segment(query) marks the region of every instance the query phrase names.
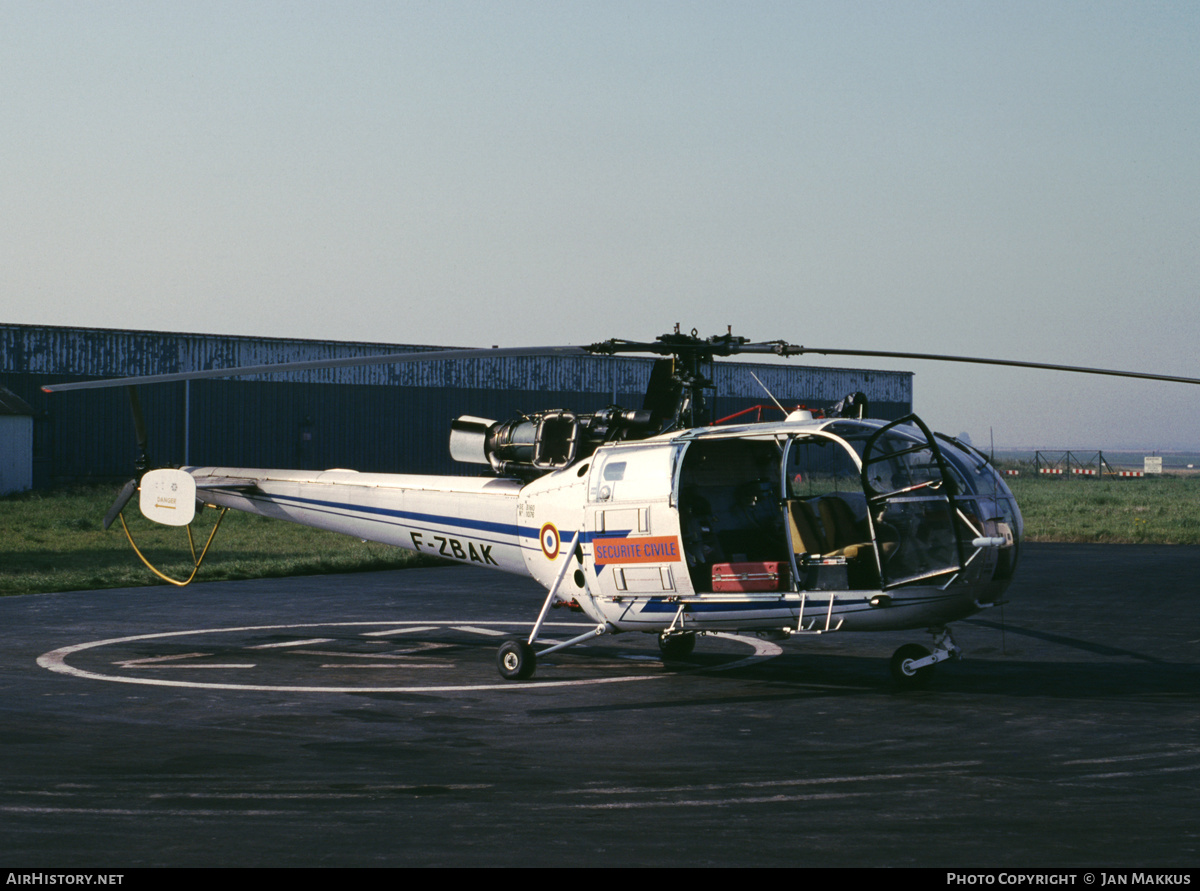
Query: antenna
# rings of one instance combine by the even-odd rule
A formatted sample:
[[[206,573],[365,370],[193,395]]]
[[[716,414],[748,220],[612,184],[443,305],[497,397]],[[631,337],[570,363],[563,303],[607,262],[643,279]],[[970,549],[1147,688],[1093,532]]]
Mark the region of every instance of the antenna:
[[[787,416],[788,412],[779,402],[753,371],[749,371],[750,374],[763,389],[783,414]]]

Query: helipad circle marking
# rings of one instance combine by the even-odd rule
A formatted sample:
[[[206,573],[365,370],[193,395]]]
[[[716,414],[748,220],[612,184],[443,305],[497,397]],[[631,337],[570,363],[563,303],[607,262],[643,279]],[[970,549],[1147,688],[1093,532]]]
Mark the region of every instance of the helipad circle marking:
[[[560,536],[556,527],[551,523],[546,523],[541,527],[540,534],[540,539],[541,547],[545,556],[550,560],[556,559],[558,555],[560,547]]]
[[[463,692],[497,690],[518,691],[534,688],[565,687],[655,680],[675,676],[684,672],[556,681],[529,681],[517,684],[510,682],[474,684],[383,686],[332,686],[244,684],[171,680],[106,674],[73,667],[65,661],[73,654],[102,647],[138,641],[157,640],[195,635],[322,628],[425,625],[437,628],[461,625],[460,621],[424,621],[418,622],[355,622],[287,624],[198,629],[127,636],[71,645],[48,652],[38,657],[37,664],[45,669],[73,677],[137,685],[264,692],[347,693],[398,693]],[[726,671],[750,665],[782,654],[782,649],[772,642],[730,633],[714,632],[709,635],[738,641],[753,647],[752,655],[725,665],[700,669],[704,671]],[[519,626],[520,622],[473,622],[479,626]],[[545,627],[580,628],[577,623],[545,623]]]

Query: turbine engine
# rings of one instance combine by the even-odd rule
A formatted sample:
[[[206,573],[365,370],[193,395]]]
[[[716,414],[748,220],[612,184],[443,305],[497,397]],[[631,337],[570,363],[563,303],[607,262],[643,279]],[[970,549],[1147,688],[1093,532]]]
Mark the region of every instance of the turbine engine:
[[[489,465],[496,474],[531,478],[568,466],[577,460],[589,456],[602,444],[630,438],[640,438],[655,433],[650,410],[624,410],[616,405],[593,413],[576,413],[561,409],[548,410],[502,422],[471,416],[458,417],[451,425],[450,455],[456,461]]]

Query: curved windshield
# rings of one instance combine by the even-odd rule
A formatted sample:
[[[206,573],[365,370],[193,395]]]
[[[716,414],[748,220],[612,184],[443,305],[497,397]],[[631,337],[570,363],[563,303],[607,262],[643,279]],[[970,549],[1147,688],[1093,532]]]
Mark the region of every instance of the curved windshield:
[[[941,452],[948,468],[954,478],[958,492],[955,497],[964,521],[976,536],[1012,538],[1012,547],[1001,550],[993,578],[1003,580],[1010,578],[1016,567],[1023,530],[1023,521],[1015,497],[1001,476],[982,454],[959,442],[939,434]]]
[[[844,420],[771,436],[702,439],[692,442],[682,454],[676,492],[681,538],[693,589],[700,593],[758,592],[793,590],[884,590],[904,585],[1007,579],[1015,567],[1022,520],[1011,492],[983,456],[948,438],[936,438],[912,415],[892,424]]]

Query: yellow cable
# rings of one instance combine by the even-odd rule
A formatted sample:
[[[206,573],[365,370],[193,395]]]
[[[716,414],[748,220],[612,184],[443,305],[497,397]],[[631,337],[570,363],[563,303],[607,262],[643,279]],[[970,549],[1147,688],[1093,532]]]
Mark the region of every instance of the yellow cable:
[[[196,556],[190,524],[187,528],[188,538],[194,564],[193,570],[187,579],[182,581],[169,577],[153,566],[137,547],[123,517],[123,510],[119,515],[123,529],[131,546],[144,565],[160,578],[169,583],[180,587],[188,585],[194,578],[220,526],[222,520],[228,509],[223,507],[198,559]]]

